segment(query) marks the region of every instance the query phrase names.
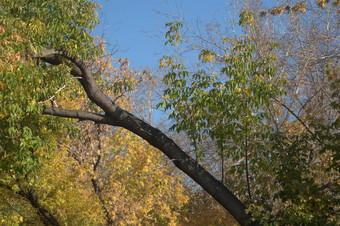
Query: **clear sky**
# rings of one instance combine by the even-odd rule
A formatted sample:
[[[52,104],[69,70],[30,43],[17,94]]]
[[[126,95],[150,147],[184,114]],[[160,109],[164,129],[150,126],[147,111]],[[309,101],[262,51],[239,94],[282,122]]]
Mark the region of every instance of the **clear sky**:
[[[160,15],[157,11],[163,13],[175,13],[182,12],[186,20],[195,20],[198,16],[202,19],[211,20],[214,16],[222,18],[226,7],[225,0],[178,0],[172,1],[168,0],[113,0],[107,1],[103,0],[98,3],[104,7],[99,12],[99,17],[101,24],[94,30],[94,35],[104,36],[107,42],[112,45],[117,45],[119,51],[114,55],[117,57],[129,57],[131,67],[156,67],[158,64],[158,59],[167,54],[164,48],[164,38],[165,24],[170,21],[165,15]]]

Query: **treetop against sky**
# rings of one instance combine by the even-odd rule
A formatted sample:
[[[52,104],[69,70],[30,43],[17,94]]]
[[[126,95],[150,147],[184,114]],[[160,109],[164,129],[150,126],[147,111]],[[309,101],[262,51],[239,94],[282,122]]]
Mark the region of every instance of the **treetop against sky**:
[[[138,0],[113,0],[111,1],[99,1],[98,3],[103,6],[99,13],[100,25],[95,29],[94,34],[100,36],[104,35],[104,39],[112,46],[117,45],[119,52],[116,54],[121,57],[128,57],[133,65],[138,67],[147,66],[156,66],[159,60],[165,53],[164,43],[165,25],[169,20],[164,13],[174,14],[182,11],[185,18],[189,20],[195,20],[199,18],[208,21],[212,20],[216,17],[221,19],[225,16],[226,2],[221,0],[206,1],[202,0],[177,1],[153,0],[142,1]]]
[[[133,66],[137,67],[154,66],[158,66],[158,60],[168,51],[164,46],[164,36],[166,31],[165,24],[169,22],[169,17],[164,14],[180,15],[188,22],[195,24],[199,19],[203,23],[215,22],[223,24],[223,20],[228,20],[230,16],[234,17],[235,21],[238,21],[238,13],[233,1],[215,0],[208,1],[204,0],[176,0],[172,1],[164,0],[148,0],[144,1],[136,0],[113,0],[109,1],[96,1],[103,7],[98,11],[100,23],[94,30],[94,35],[103,37],[111,47],[117,47],[118,51],[117,56],[122,57],[129,58]],[[276,1],[264,0],[264,5],[271,7],[276,4]]]

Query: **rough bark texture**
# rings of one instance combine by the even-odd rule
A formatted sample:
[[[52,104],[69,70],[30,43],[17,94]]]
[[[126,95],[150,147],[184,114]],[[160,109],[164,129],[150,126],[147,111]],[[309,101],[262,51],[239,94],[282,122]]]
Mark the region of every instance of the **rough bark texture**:
[[[91,73],[80,59],[69,55],[66,51],[52,50],[47,50],[43,56],[33,56],[57,64],[60,62],[60,57],[65,58],[77,66],[70,71],[73,76],[77,77],[91,101],[103,109],[106,115],[100,115],[92,113],[70,110],[66,110],[58,108],[45,108],[42,113],[62,117],[77,118],[84,120],[90,120],[98,123],[102,123],[122,127],[134,133],[144,139],[151,145],[157,148],[170,158],[177,167],[189,176],[195,181],[217,201],[242,225],[246,225],[251,224],[249,220],[250,216],[245,211],[245,205],[226,187],[209,173],[192,158],[188,155],[171,139],[159,130],[133,115],[117,106],[113,101],[100,90]]]

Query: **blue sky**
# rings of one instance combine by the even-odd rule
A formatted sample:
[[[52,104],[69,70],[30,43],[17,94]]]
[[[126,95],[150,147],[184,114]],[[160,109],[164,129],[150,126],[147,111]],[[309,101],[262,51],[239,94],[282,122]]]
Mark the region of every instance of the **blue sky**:
[[[99,12],[100,25],[94,30],[94,35],[101,36],[104,34],[104,38],[112,47],[117,45],[118,50],[113,57],[117,58],[122,57],[130,59],[130,67],[136,70],[142,70],[146,68],[153,70],[158,68],[158,60],[164,55],[172,55],[169,49],[164,46],[165,40],[164,36],[166,31],[165,24],[171,21],[164,13],[183,13],[185,21],[189,23],[194,22],[199,18],[203,23],[210,22],[216,19],[222,23],[228,16],[227,9],[232,10],[230,5],[226,5],[227,0],[112,0],[108,1],[104,0],[95,0],[103,6]],[[154,120],[161,118],[167,118],[161,112],[157,111]],[[187,60],[191,62],[197,60],[197,55],[190,54]],[[266,3],[275,4],[270,0],[265,0]],[[238,20],[237,12],[235,12],[237,17]]]
[[[172,1],[162,0],[115,0],[105,1],[103,0],[99,2],[103,7],[99,12],[99,17],[101,24],[94,30],[94,35],[104,36],[107,42],[112,45],[117,45],[119,51],[115,55],[115,57],[129,57],[131,66],[139,68],[144,67],[156,67],[160,58],[167,53],[164,47],[164,34],[160,32],[165,30],[165,24],[170,21],[167,17],[156,12],[167,13],[183,12],[185,18],[189,21],[194,20],[198,17],[209,21],[215,16],[222,16],[225,10],[225,0],[181,0]],[[161,37],[155,37],[155,34]]]

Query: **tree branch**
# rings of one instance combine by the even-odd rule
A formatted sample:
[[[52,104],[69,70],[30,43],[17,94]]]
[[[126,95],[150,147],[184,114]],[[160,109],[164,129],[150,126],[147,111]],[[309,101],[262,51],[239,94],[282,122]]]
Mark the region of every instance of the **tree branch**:
[[[13,210],[17,213],[24,219],[24,217],[22,213],[20,213],[20,211],[16,209],[16,207],[12,204],[10,203],[12,202],[7,201],[7,203],[11,206]]]
[[[317,136],[316,137],[314,133],[306,124],[296,113],[295,115],[295,112],[290,109],[287,105],[275,98],[275,101],[285,108],[304,126],[309,133],[317,139],[320,143],[321,144],[323,145],[323,143]]]
[[[45,107],[43,110],[43,114],[51,115],[56,116],[68,118],[74,118],[82,120],[88,120],[92,121],[96,123],[103,124],[107,124],[111,125],[116,126],[116,125],[110,118],[105,116],[106,115],[102,115],[95,113],[87,112],[75,110],[68,110],[59,108],[51,107]]]
[[[44,208],[39,204],[37,196],[35,195],[33,191],[29,190],[27,191],[29,192],[25,192],[22,190],[16,193],[21,196],[27,200],[37,211],[45,225],[48,225],[59,226],[59,224],[55,217],[51,214]],[[12,191],[12,188],[9,186],[5,184],[0,183],[0,187],[3,187],[11,191]],[[21,213],[16,210],[14,206],[13,206],[8,202],[13,209],[20,215],[23,217]]]
[[[32,58],[41,59],[44,61],[53,65],[58,65],[63,63],[62,59],[59,55],[57,51],[53,49],[45,49],[42,54],[31,54],[31,56]]]
[[[171,159],[175,165],[195,181],[226,209],[242,225],[246,225],[251,224],[250,219],[250,215],[246,213],[246,207],[232,192],[187,154],[171,139],[159,130],[128,112],[122,109],[117,105],[106,95],[101,91],[91,73],[82,61],[76,57],[70,55],[65,51],[50,51],[49,54],[62,56],[78,66],[71,71],[72,75],[83,78],[78,80],[82,85],[90,100],[104,110],[105,116],[92,113],[77,111],[58,109],[60,108],[45,108],[43,113],[56,116],[83,119],[111,125],[120,126],[136,134],[161,151]]]
[[[43,101],[37,102],[39,104],[43,104],[47,102],[55,100],[54,99],[56,94],[60,92],[67,86],[65,85],[62,86],[62,87],[58,89],[55,93],[55,95],[54,95],[47,99]]]
[[[54,226],[59,226],[59,223],[52,214],[49,213],[46,209],[41,206],[36,195],[35,195],[33,191],[28,190],[28,192],[19,191],[18,194],[19,194],[24,197],[29,201],[32,206],[36,208],[38,212],[42,217],[42,219],[45,225],[50,225],[50,224]]]

